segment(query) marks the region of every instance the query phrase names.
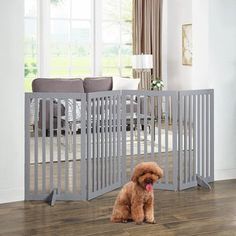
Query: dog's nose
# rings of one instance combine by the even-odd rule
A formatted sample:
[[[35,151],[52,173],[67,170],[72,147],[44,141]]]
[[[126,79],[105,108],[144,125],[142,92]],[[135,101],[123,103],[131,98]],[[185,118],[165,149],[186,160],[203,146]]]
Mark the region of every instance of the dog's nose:
[[[148,180],[147,178],[145,182],[148,184],[152,183],[153,182],[152,179],[148,178]]]

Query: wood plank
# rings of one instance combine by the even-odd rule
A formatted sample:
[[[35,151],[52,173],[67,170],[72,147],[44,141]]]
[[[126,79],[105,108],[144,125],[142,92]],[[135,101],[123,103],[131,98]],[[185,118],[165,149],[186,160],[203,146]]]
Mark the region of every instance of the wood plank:
[[[91,235],[125,235],[145,236],[154,235],[171,235],[235,235],[236,229],[236,180],[229,180],[225,181],[220,181],[213,183],[211,191],[200,188],[194,188],[179,192],[156,190],[154,191],[155,199],[155,216],[157,223],[156,225],[144,224],[137,226],[132,222],[125,224],[114,224],[109,221],[115,199],[119,190],[113,191],[90,201],[64,202],[56,202],[55,207],[49,207],[46,203],[37,201],[21,202],[0,205],[0,235],[84,235],[86,236]]]

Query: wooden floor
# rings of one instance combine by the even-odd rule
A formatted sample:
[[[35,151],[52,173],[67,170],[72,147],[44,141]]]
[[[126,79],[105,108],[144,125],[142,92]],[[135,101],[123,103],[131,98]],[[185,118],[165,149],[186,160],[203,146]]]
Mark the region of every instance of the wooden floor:
[[[132,222],[125,224],[114,224],[109,221],[110,216],[117,191],[114,191],[98,198],[87,202],[57,202],[55,206],[51,207],[42,202],[21,202],[0,205],[0,235],[22,236],[47,235],[70,235],[125,236],[131,235],[136,236],[162,235],[166,236],[171,235],[236,235],[236,180],[215,182],[211,191],[196,188],[181,192],[161,191],[155,191],[155,215],[157,224],[153,225],[146,224],[136,225]]]

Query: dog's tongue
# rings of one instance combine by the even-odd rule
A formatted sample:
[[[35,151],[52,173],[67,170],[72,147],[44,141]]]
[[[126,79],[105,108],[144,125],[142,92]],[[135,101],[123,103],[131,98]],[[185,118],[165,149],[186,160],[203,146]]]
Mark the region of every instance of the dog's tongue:
[[[153,190],[153,188],[152,184],[147,184],[146,186],[146,190],[149,192]]]

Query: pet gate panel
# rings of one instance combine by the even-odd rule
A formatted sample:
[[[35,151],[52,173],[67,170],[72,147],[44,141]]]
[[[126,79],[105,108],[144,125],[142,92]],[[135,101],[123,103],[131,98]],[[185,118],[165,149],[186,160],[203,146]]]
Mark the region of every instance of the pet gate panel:
[[[58,200],[77,200],[86,198],[86,138],[84,138],[86,135],[86,94],[62,93],[26,93],[25,98],[25,148],[26,152],[25,169],[25,195],[26,200],[45,200],[54,191]]]
[[[208,183],[214,181],[214,131],[213,133],[214,125],[214,97],[213,90],[193,90],[189,91],[180,91],[179,94],[179,188],[180,190],[192,187],[197,185],[198,178],[200,178]]]
[[[155,161],[164,171],[164,176],[156,186],[154,187],[160,189],[177,190],[177,163],[178,165],[177,156],[177,120],[178,96],[177,92],[161,91],[122,91],[122,138],[123,142],[122,149],[123,156],[122,161],[122,182],[124,183],[130,180],[135,165],[143,161]]]
[[[121,154],[121,96],[120,91],[110,91],[105,93],[103,92],[91,93],[87,95],[88,112],[87,125],[88,141],[87,139],[88,149],[87,155],[88,161],[88,171],[87,175],[88,183],[88,199],[94,198],[105,193],[113,190],[121,186],[121,170],[120,166]]]
[[[214,180],[214,95],[213,90],[169,91],[130,91],[110,91],[87,94],[63,93],[25,93],[25,191],[26,200],[46,200],[51,192],[56,193],[56,200],[68,200],[91,199],[115,189],[130,180],[135,165],[142,161],[155,161],[164,171],[164,176],[154,188],[170,190],[180,190],[196,186],[199,181],[208,183]]]

